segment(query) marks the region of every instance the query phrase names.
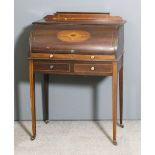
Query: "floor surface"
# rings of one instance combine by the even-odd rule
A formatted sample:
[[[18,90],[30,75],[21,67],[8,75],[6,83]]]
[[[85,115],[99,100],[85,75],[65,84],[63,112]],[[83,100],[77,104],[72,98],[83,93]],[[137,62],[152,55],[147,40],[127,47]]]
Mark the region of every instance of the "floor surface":
[[[15,122],[15,136],[15,155],[140,155],[141,133],[141,128],[140,121],[125,121],[124,124],[125,127],[123,129],[117,126],[117,139],[118,145],[114,146],[111,139],[112,137],[112,121],[101,121],[97,122],[89,121],[52,121],[46,124],[42,121],[37,121],[37,138],[33,141],[30,140],[31,130],[31,121],[24,121],[22,122]]]

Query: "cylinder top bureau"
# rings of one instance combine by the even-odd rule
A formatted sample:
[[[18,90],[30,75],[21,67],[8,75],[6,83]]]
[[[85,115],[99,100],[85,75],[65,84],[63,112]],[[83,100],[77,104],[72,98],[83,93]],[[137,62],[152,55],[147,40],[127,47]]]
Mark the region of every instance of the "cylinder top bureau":
[[[43,74],[44,78],[44,86],[43,84],[44,98],[45,121],[47,124],[49,120],[48,107],[48,94],[49,74],[69,75],[73,75],[102,76],[112,76],[112,106],[113,144],[117,145],[116,137],[117,115],[117,90],[119,87],[119,113],[120,121],[119,123],[120,127],[123,127],[122,119],[123,115],[123,65],[124,43],[124,27],[125,21],[122,17],[118,16],[111,16],[110,13],[90,12],[57,12],[52,15],[47,15],[42,19],[38,21],[32,23],[32,31],[30,32],[29,43],[29,54],[28,58],[29,66],[30,94],[30,101],[32,116],[32,135],[31,139],[34,140],[36,136],[36,127],[35,104],[35,73],[39,73]]]

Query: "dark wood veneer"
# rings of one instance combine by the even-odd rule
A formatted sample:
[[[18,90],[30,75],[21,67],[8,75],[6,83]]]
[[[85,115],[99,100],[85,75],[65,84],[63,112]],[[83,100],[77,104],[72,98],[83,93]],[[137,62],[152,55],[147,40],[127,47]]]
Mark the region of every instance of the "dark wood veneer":
[[[117,84],[119,80],[120,118],[120,126],[123,127],[122,121],[123,111],[123,65],[124,43],[124,25],[125,21],[121,17],[117,16],[112,16],[108,13],[82,12],[56,12],[55,14],[46,16],[41,20],[33,23],[33,28],[29,38],[29,42],[30,48],[28,62],[29,60],[29,68],[30,90],[30,95],[32,118],[32,139],[35,139],[36,135],[36,124],[35,107],[34,80],[35,80],[34,76],[36,72],[44,74],[44,97],[45,117],[45,121],[47,124],[49,119],[48,108],[48,92],[49,74],[81,75],[96,76],[112,76],[112,109],[113,131],[113,142],[116,146],[116,132],[117,110]]]

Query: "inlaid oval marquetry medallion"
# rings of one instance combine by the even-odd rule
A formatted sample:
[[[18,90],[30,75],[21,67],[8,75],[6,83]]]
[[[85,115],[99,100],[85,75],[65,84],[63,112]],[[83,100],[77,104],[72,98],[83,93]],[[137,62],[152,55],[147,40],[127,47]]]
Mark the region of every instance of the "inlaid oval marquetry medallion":
[[[82,42],[88,40],[90,37],[90,33],[86,31],[78,30],[64,30],[57,33],[57,38],[61,40],[61,41],[68,42]]]

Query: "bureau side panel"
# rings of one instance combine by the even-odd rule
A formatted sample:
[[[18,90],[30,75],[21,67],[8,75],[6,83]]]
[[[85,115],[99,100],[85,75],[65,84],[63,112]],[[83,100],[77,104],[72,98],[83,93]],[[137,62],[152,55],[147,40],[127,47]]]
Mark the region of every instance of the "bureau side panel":
[[[123,25],[119,27],[118,30],[118,42],[116,54],[116,58],[118,59],[123,55],[124,51],[124,25]]]

